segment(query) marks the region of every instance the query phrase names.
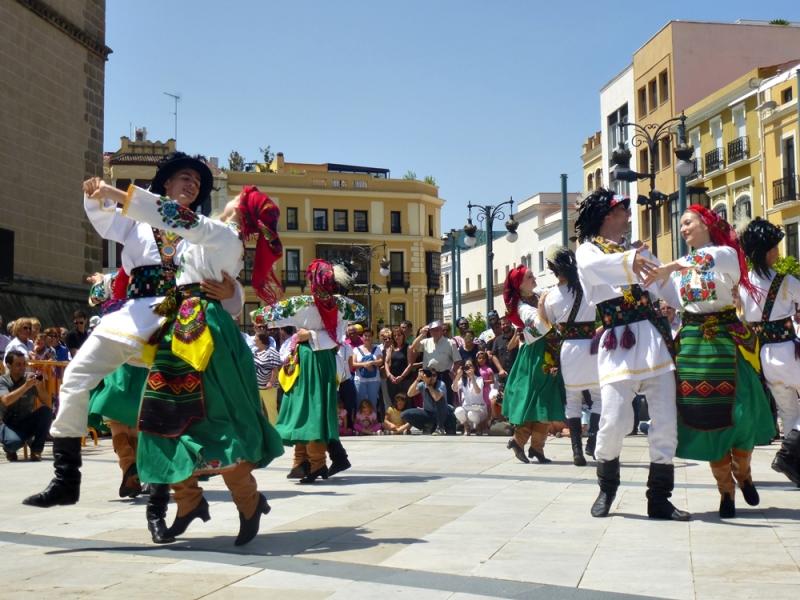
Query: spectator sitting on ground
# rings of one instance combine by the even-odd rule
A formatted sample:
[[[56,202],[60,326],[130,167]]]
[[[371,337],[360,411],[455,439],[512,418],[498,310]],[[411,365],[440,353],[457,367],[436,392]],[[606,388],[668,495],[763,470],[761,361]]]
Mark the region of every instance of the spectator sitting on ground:
[[[411,426],[402,419],[402,412],[406,409],[407,401],[407,397],[401,393],[397,393],[394,398],[392,406],[387,411],[383,424],[384,432],[394,434],[409,434]]]
[[[339,397],[337,404],[338,428],[340,437],[353,435],[353,430],[348,425],[348,413],[343,400]]]
[[[454,412],[456,418],[464,427],[465,436],[478,431],[488,419],[488,412],[483,395],[484,382],[476,371],[475,363],[469,359],[464,362],[463,369],[459,368],[453,386],[453,391],[457,392],[461,399],[461,405],[456,408]]]
[[[22,351],[10,350],[6,355],[4,361],[8,372],[0,377],[0,440],[8,460],[13,462],[18,460],[16,451],[30,439],[30,461],[40,461],[46,438],[52,419],[52,410],[46,405],[47,393],[41,376],[34,373],[26,374],[27,360]],[[42,404],[38,407],[34,408],[37,400]]]
[[[368,435],[379,434],[382,430],[381,424],[379,423],[377,415],[373,406],[369,400],[365,399],[360,402],[359,410],[355,418],[354,428],[357,435]]]
[[[410,408],[402,412],[402,419],[413,427],[423,432],[434,430],[432,435],[442,435],[449,432],[455,433],[455,421],[452,408],[447,404],[446,397],[447,390],[444,381],[440,380],[437,373],[433,369],[423,368],[418,371],[417,377],[408,389],[407,396],[411,398],[421,394],[423,398],[423,408]]]
[[[13,323],[13,338],[6,347],[4,359],[11,350],[21,352],[27,360],[32,348],[32,343],[29,343],[32,329],[30,319],[22,317],[17,319]]]
[[[74,358],[78,350],[88,337],[87,327],[88,321],[87,314],[82,310],[76,310],[73,315],[73,323],[75,327],[67,336],[66,343],[72,358]]]

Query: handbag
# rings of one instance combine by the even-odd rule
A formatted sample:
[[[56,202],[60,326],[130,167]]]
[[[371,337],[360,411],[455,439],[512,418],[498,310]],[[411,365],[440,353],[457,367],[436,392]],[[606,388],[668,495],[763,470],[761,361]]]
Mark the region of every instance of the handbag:
[[[288,393],[298,379],[300,372],[300,367],[296,351],[289,355],[289,357],[287,361],[280,369],[278,373],[278,381],[284,393]]]

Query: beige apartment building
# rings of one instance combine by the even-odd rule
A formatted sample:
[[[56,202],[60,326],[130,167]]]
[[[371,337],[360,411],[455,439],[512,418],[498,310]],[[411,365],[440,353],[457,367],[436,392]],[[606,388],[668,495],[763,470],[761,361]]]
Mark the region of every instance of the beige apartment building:
[[[329,163],[316,164],[287,162],[279,152],[271,165],[248,165],[249,171],[227,173],[227,194],[232,198],[246,185],[255,185],[270,196],[281,209],[279,228],[284,247],[284,256],[275,268],[287,296],[307,292],[304,274],[307,266],[316,257],[351,263],[357,273],[356,286],[349,294],[371,309],[370,322],[373,327],[396,324],[406,318],[418,327],[434,319],[441,319],[443,297],[440,292],[441,210],[443,203],[436,186],[415,180],[393,179],[388,169]],[[259,305],[258,301],[249,289],[245,314]],[[248,249],[246,263],[252,260],[253,249]],[[243,279],[248,280],[247,267]]]

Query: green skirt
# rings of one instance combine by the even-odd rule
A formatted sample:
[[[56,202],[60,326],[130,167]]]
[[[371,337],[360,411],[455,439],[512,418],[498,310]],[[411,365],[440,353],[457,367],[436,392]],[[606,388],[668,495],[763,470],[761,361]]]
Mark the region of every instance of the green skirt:
[[[244,461],[253,463],[258,467],[264,467],[284,452],[280,438],[265,416],[258,392],[254,362],[251,352],[242,337],[238,327],[229,314],[216,302],[209,302],[205,313],[214,343],[214,350],[206,370],[201,373],[204,398],[205,418],[190,425],[181,436],[170,438],[140,431],[137,455],[137,466],[141,481],[151,483],[176,483],[184,481],[197,471],[222,470]]]
[[[313,351],[307,343],[298,344],[298,362],[300,371],[294,384],[283,396],[276,427],[285,445],[318,441],[326,442],[339,439],[338,429],[336,369],[335,349],[317,351]]]
[[[546,341],[543,337],[532,344],[524,344],[521,348],[506,381],[502,407],[503,413],[512,424],[519,425],[527,422],[536,421],[540,422],[561,421],[565,419],[564,405],[565,401],[565,390],[561,374],[552,375],[543,371]]]
[[[131,366],[126,363],[104,378],[103,382],[90,393],[89,416],[89,426],[96,428],[101,425],[103,418],[114,420],[130,427],[136,427],[139,406],[146,381],[148,372],[146,368]]]
[[[681,332],[679,349],[676,361],[678,380],[678,442],[676,457],[709,461],[721,460],[731,449],[752,450],[755,445],[769,444],[775,433],[773,417],[765,390],[755,369],[742,355],[723,326],[714,327],[714,339],[705,339],[700,325],[684,324]]]

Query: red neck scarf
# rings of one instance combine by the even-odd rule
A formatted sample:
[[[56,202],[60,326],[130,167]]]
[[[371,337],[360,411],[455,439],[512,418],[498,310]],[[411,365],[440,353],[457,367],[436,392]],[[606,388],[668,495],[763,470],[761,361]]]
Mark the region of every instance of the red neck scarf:
[[[269,304],[274,303],[281,295],[281,285],[273,271],[273,265],[282,257],[282,244],[277,232],[277,224],[280,213],[279,209],[266,194],[262,193],[254,186],[245,186],[241,194],[238,208],[241,218],[241,230],[245,240],[250,236],[257,235],[256,249],[252,274],[252,285],[258,297]]]
[[[503,298],[506,306],[507,316],[514,325],[520,328],[524,326],[518,312],[518,305],[521,297],[520,292],[520,287],[528,268],[522,265],[511,270],[506,278],[503,293]]]
[[[306,277],[310,285],[311,293],[314,299],[315,305],[318,310],[325,329],[331,338],[337,343],[340,342],[337,338],[338,310],[336,299],[334,295],[337,289],[333,268],[329,262],[316,258],[307,268]]]
[[[716,213],[698,204],[693,204],[686,209],[698,215],[709,231],[711,241],[714,245],[721,246],[726,246],[733,249],[736,252],[740,270],[740,276],[739,285],[745,288],[749,295],[756,300],[760,295],[759,290],[750,282],[748,274],[748,269],[744,253],[738,241],[738,237],[735,231],[728,222],[723,219]]]

